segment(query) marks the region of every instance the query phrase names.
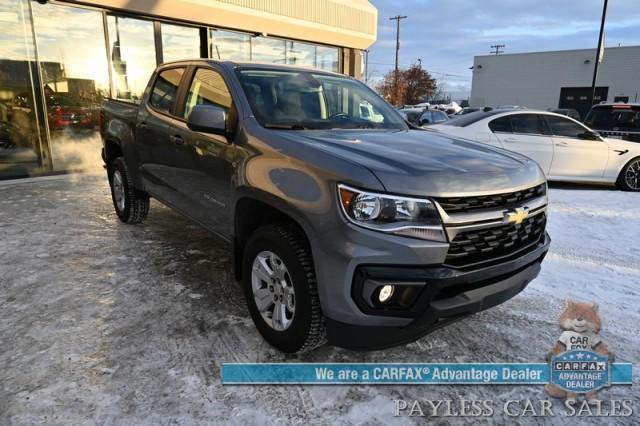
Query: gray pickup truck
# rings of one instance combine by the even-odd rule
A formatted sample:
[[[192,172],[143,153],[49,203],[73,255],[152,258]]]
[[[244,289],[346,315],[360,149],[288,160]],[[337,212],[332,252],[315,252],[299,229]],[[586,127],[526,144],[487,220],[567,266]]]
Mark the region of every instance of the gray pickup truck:
[[[197,60],[164,64],[154,72],[139,105],[113,100],[105,101],[101,114],[103,152],[116,213],[124,223],[140,223],[148,213],[151,196],[205,227],[230,245],[236,277],[242,284],[250,314],[264,339],[286,353],[309,350],[327,341],[337,346],[366,350],[410,342],[436,328],[510,299],[536,277],[551,241],[546,233],[547,187],[544,175],[535,162],[517,154],[414,128],[366,85],[343,75],[292,67]]]

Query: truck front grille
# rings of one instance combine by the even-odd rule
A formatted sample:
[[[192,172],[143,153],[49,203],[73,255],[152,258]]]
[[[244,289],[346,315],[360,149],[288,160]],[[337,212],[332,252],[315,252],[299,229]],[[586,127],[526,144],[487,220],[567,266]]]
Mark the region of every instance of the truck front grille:
[[[441,197],[435,199],[448,214],[459,212],[467,212],[471,210],[497,208],[508,208],[542,196],[546,196],[546,184],[544,183],[537,186],[515,192],[499,194],[468,197]]]
[[[533,250],[544,237],[544,233],[546,222],[546,214],[543,212],[526,218],[521,224],[510,224],[474,230],[459,232],[452,241],[445,262],[448,265],[456,267],[469,267],[481,263],[489,262],[524,254],[529,251]]]

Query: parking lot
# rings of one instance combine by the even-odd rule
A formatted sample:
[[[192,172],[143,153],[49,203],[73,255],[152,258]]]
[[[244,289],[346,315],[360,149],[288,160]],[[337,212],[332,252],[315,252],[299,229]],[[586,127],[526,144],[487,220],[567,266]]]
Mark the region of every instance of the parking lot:
[[[491,399],[500,404],[512,398],[546,399],[542,386],[221,386],[220,369],[223,362],[541,362],[559,335],[558,317],[566,297],[598,301],[603,322],[602,338],[620,361],[635,362],[640,344],[640,250],[640,195],[601,188],[554,186],[550,192],[549,232],[553,243],[540,276],[520,295],[500,306],[447,327],[406,346],[363,354],[327,346],[299,357],[284,356],[262,341],[247,312],[242,294],[230,272],[230,253],[203,229],[154,201],[146,224],[132,227],[120,223],[113,212],[106,178],[101,175],[70,175],[0,183],[0,424],[49,423],[59,424],[104,423],[188,424],[227,421],[237,424],[272,423],[360,423],[365,417],[372,424],[413,423],[423,419],[393,417],[395,399]],[[635,365],[633,387],[614,386],[601,392],[601,399],[635,399],[636,417],[640,407],[639,367]],[[498,411],[491,423],[513,422]],[[565,424],[567,419],[560,417],[545,420],[552,424]],[[478,419],[458,417],[457,422],[478,424]],[[598,425],[604,420],[596,417],[579,421]],[[522,418],[521,424],[537,423],[536,418]],[[617,419],[637,424],[638,418]]]

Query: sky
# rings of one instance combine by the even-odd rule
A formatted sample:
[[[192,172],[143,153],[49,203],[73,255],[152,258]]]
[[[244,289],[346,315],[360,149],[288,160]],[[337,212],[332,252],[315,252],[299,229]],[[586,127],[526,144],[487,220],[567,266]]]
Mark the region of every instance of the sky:
[[[407,19],[401,19],[399,67],[407,67],[421,59],[422,67],[430,71],[454,100],[467,99],[471,87],[473,56],[490,54],[491,45],[505,44],[504,53],[511,53],[588,48],[596,48],[603,4],[602,0],[369,0],[378,8],[378,39],[370,48],[368,77],[370,83],[380,78],[394,67],[395,53],[396,23],[388,18],[397,15],[407,15]],[[640,45],[640,0],[610,0],[607,12],[605,43],[606,47]]]

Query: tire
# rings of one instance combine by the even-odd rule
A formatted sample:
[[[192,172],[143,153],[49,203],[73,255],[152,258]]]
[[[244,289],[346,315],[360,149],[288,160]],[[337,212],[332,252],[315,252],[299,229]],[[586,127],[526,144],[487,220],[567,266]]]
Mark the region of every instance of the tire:
[[[149,197],[146,193],[139,191],[135,188],[129,172],[123,157],[118,157],[112,162],[108,168],[108,174],[113,204],[117,215],[122,222],[130,224],[134,224],[141,223],[147,216],[149,209]]]
[[[326,336],[325,324],[318,295],[316,278],[310,249],[307,242],[293,226],[268,225],[256,230],[249,239],[244,250],[242,266],[243,287],[249,311],[258,330],[265,340],[280,351],[287,353],[306,352],[325,344]],[[269,289],[270,283],[264,273],[270,269],[276,275],[276,271],[285,271],[281,278],[271,282],[274,290]],[[280,297],[280,306],[287,305],[281,312],[282,321],[274,320],[278,297]],[[262,263],[268,267],[262,273],[254,272],[254,266]],[[258,307],[256,294],[265,296],[262,300],[262,312]],[[277,281],[285,282],[286,286],[278,286]],[[254,292],[254,287],[259,289]]]
[[[617,181],[617,185],[620,189],[625,191],[640,192],[640,157],[636,157],[628,162],[622,169],[619,176]]]

